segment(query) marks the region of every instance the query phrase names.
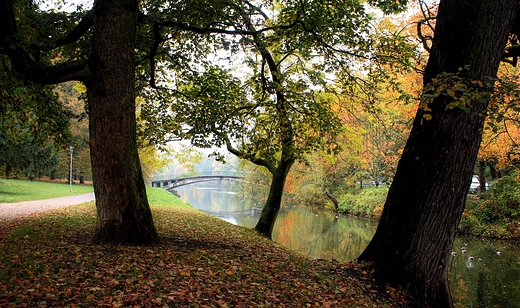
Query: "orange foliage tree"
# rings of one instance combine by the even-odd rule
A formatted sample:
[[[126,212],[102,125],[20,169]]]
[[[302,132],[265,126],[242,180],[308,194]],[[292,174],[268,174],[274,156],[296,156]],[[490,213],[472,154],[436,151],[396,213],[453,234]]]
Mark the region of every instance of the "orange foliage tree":
[[[520,69],[507,65],[503,65],[499,72],[499,79],[496,90],[490,103],[489,114],[483,134],[483,139],[478,157],[480,161],[490,166],[491,174],[493,178],[500,177],[504,171],[508,171],[520,168],[520,117],[518,113],[520,110],[520,87],[518,83],[520,76]]]

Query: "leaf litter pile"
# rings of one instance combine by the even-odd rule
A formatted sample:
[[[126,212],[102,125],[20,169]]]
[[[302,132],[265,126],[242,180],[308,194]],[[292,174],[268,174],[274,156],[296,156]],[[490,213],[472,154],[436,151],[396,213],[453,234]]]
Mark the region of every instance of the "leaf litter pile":
[[[251,230],[233,225],[196,210],[173,207],[152,207],[155,222],[162,244],[147,247],[95,245],[89,242],[95,223],[94,202],[29,217],[14,227],[0,239],[0,307],[267,307],[402,307],[406,300],[403,293],[391,288],[378,288],[367,271],[360,264],[320,260],[310,260],[261,237]]]

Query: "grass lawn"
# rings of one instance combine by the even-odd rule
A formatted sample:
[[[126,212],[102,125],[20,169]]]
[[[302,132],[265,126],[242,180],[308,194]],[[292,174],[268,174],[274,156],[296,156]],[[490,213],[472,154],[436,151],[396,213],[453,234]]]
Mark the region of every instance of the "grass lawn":
[[[173,206],[183,208],[192,208],[192,206],[188,203],[183,202],[177,197],[166,190],[161,188],[147,186],[146,188],[147,192],[147,196],[149,203],[155,207],[166,207],[168,208]]]
[[[6,203],[45,199],[58,197],[75,195],[87,193],[93,191],[93,186],[89,185],[73,185],[71,194],[69,184],[51,183],[36,181],[9,179],[0,178],[0,203]]]
[[[367,270],[359,264],[320,260],[312,261],[259,236],[251,230],[233,225],[192,208],[171,194],[157,188],[148,190],[156,227],[162,244],[148,247],[95,245],[89,241],[95,225],[95,207],[93,202],[65,208],[26,218],[0,242],[0,306],[35,307],[97,307],[101,306],[124,307],[403,307],[402,293],[390,288],[380,289],[375,286]]]

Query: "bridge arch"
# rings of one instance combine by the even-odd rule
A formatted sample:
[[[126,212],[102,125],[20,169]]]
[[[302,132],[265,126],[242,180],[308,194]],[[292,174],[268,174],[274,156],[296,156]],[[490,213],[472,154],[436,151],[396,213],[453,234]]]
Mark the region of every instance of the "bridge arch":
[[[183,186],[202,182],[227,180],[230,181],[243,181],[246,179],[242,176],[230,175],[208,175],[206,176],[202,175],[200,176],[195,176],[178,178],[166,180],[160,180],[152,181],[151,184],[152,187],[156,187],[163,188],[169,190],[175,189],[175,188]]]

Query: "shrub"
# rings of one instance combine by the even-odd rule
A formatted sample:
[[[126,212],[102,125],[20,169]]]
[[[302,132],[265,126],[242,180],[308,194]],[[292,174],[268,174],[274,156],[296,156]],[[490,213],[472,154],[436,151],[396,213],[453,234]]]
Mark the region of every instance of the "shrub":
[[[520,216],[520,184],[516,181],[515,176],[507,176],[498,180],[490,188],[488,193],[479,195],[481,199],[469,198],[466,203],[466,209],[459,225],[459,231],[468,234],[495,237],[518,237],[520,230],[518,230],[518,223]]]
[[[360,216],[380,218],[388,191],[387,187],[379,187],[377,188],[367,188],[353,191],[341,196],[339,208],[341,212]]]
[[[520,239],[520,183],[516,181],[515,176],[509,176],[497,180],[490,188],[489,192],[468,196],[466,204],[466,208],[462,216],[459,226],[459,232],[466,234],[479,236]],[[376,218],[380,218],[388,191],[386,187],[358,189],[352,190],[344,194],[339,198],[340,202],[339,208],[341,212],[363,217]]]

